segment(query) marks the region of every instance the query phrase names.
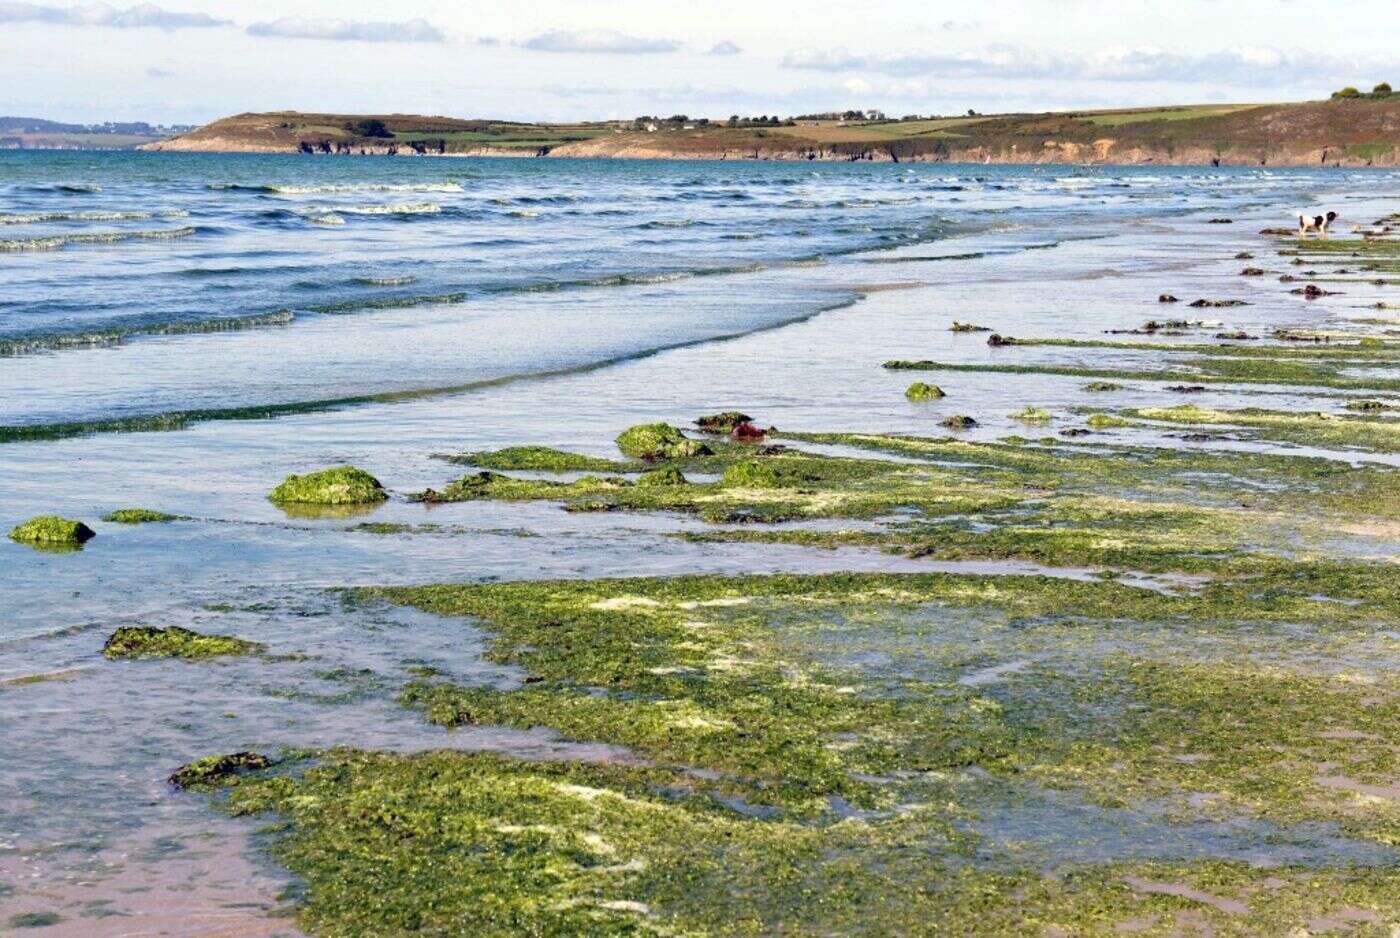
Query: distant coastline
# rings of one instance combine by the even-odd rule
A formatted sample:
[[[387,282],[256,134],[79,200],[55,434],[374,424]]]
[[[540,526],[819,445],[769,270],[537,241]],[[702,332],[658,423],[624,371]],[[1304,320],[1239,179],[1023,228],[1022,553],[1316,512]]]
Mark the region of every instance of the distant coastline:
[[[682,116],[562,125],[401,115],[361,115],[284,112],[242,114],[139,147],[144,150],[183,152],[305,153],[311,156],[400,156],[750,160],[806,162],[879,162],[1043,164],[1389,167],[1400,165],[1400,98],[1270,104],[1196,105],[1126,110],[891,119],[880,117],[734,118],[721,122]]]

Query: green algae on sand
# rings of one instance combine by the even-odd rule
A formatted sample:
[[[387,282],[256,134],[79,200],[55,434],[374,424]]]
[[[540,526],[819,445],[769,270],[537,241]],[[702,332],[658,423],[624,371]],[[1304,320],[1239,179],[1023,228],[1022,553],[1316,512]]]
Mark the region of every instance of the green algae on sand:
[[[79,546],[95,536],[95,532],[82,522],[55,516],[38,516],[18,525],[10,531],[9,536],[12,541],[36,545]]]
[[[177,788],[186,789],[207,788],[232,784],[240,773],[268,769],[273,763],[271,759],[259,753],[245,751],[227,754],[202,757],[178,769],[167,780]]]
[[[345,465],[304,475],[290,475],[270,493],[269,499],[277,504],[333,506],[374,504],[386,500],[388,496],[379,481],[365,471],[349,465]]]
[[[139,626],[120,627],[109,637],[103,648],[103,655],[109,659],[180,658],[191,660],[200,660],[224,656],[236,656],[260,653],[265,648],[262,644],[224,635],[207,635],[177,626],[162,628]]]

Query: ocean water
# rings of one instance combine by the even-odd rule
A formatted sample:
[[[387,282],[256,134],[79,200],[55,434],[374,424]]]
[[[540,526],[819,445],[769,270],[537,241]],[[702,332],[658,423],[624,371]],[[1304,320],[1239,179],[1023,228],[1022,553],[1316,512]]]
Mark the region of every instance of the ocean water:
[[[79,553],[53,554],[0,542],[0,916],[34,907],[141,916],[154,933],[189,934],[231,922],[245,934],[288,930],[263,914],[283,884],[238,825],[164,785],[172,768],[210,751],[347,744],[407,749],[451,745],[548,755],[578,746],[537,731],[446,735],[391,703],[407,663],[428,662],[465,681],[510,680],[480,658],[482,639],[460,625],[405,613],[347,608],[330,589],[357,584],[767,570],[931,569],[929,564],[851,551],[689,543],[667,535],[701,526],[689,518],[567,514],[548,504],[419,506],[396,499],[362,518],[288,517],[264,497],[285,475],[352,461],[400,494],[456,475],[432,454],[536,442],[605,455],[626,425],[738,407],[782,428],[936,433],[943,410],[908,406],[901,394],[910,377],[879,369],[886,358],[989,361],[985,337],[950,333],[952,320],[984,323],[1010,335],[1092,337],[1160,315],[1157,294],[1222,297],[1240,293],[1238,251],[1260,249],[1259,228],[1287,224],[1293,207],[1339,205],[1345,222],[1374,219],[1400,192],[1400,173],[1309,170],[330,158],[248,155],[0,153],[0,183],[0,529],[47,512],[86,519],[100,535]],[[172,624],[242,635],[297,657],[270,664],[105,663],[97,652],[114,626]],[[1074,378],[963,373],[943,380],[989,438],[1025,430],[1005,416],[1029,404],[1062,409],[1093,404]],[[1281,291],[1246,308],[1207,311],[1229,329],[1313,328],[1353,321],[1384,294],[1361,285],[1310,305]],[[1303,388],[1211,389],[1212,406],[1319,407]],[[192,517],[183,523],[125,528],[96,520],[110,509],[137,505]],[[1108,358],[1102,350],[1025,349],[1025,360],[1089,365]],[[442,525],[442,533],[385,537],[355,529],[360,520]],[[1142,386],[1115,398],[1123,407],[1161,403],[1158,389]]]

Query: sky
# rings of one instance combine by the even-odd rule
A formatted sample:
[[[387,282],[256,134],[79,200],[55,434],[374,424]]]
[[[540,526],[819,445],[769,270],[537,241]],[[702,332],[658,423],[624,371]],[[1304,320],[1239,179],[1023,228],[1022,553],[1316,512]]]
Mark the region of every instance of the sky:
[[[1348,83],[1366,90],[1381,80],[1400,81],[1400,4],[1378,0],[917,0],[786,1],[780,0],[237,0],[162,0],[132,4],[0,0],[0,114],[73,121],[146,120],[155,123],[199,123],[242,111],[294,110],[373,113],[389,112],[554,121],[681,113],[713,117],[879,108],[893,116],[1114,107],[1175,103],[1266,102],[1319,98]]]

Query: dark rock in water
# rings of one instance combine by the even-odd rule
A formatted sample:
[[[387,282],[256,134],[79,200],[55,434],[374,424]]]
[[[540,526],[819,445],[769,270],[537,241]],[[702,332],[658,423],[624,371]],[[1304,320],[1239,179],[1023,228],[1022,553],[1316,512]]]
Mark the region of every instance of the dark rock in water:
[[[223,784],[242,772],[259,770],[268,768],[273,764],[271,759],[258,753],[245,751],[230,754],[204,757],[180,768],[169,777],[169,782],[178,788],[186,789],[198,786],[209,786]]]
[[[695,423],[698,428],[706,432],[726,434],[731,433],[738,425],[750,423],[754,419],[744,413],[736,411],[728,411],[698,418]]]
[[[1243,251],[1234,256],[1236,260],[1244,260],[1253,259],[1254,255],[1247,251]]]
[[[781,444],[766,444],[757,448],[754,452],[756,456],[772,456],[779,455],[793,451],[791,447]]]
[[[1228,218],[1212,218],[1206,223],[1211,224],[1234,224],[1233,220]]]
[[[1095,381],[1084,385],[1083,390],[1091,392],[1109,392],[1123,390],[1123,385],[1114,382],[1102,381]]]
[[[1084,428],[1067,428],[1059,431],[1060,435],[1069,438],[1085,436],[1090,435],[1092,431]]]
[[[1314,284],[1308,284],[1306,286],[1292,290],[1291,293],[1297,295],[1301,295],[1309,299],[1314,299],[1325,296],[1342,295],[1338,292],[1325,290]]]
[[[1270,227],[1259,230],[1259,234],[1263,235],[1280,236],[1292,236],[1298,234],[1298,229],[1294,228],[1276,227]]]
[[[992,347],[1000,347],[1009,346],[1017,344],[1017,340],[1009,336],[1004,336],[994,333],[988,339],[987,344]]]
[[[1277,329],[1273,334],[1273,338],[1283,341],[1300,342],[1323,343],[1330,342],[1330,337],[1323,335],[1300,333],[1284,329]]]
[[[1158,302],[1163,303],[1174,303],[1179,302],[1179,299],[1174,295],[1167,293],[1163,293],[1158,297]]]
[[[1237,340],[1256,340],[1259,336],[1252,335],[1240,330],[1241,331],[1215,333],[1215,339]]]
[[[1241,272],[1241,276],[1247,276],[1251,277],[1264,275],[1267,272],[1261,268],[1251,266],[1244,268]]]
[[[730,439],[736,442],[759,442],[765,439],[767,432],[751,423],[745,422],[737,425],[730,431]]]
[[[1245,306],[1249,305],[1247,302],[1235,299],[1219,300],[1210,300],[1202,298],[1194,301],[1189,305],[1194,308],[1225,308]]]
[[[1187,441],[1196,442],[1206,442],[1218,439],[1217,435],[1195,432],[1191,433],[1177,435],[1177,438]]]
[[[1201,393],[1207,390],[1204,385],[1174,385],[1166,387],[1166,390],[1177,393]]]
[[[974,418],[964,415],[955,415],[947,418],[940,422],[942,426],[952,429],[969,429],[978,426],[978,422]]]
[[[1288,274],[1284,274],[1279,277],[1279,281],[1283,283],[1289,283],[1294,282],[1297,278],[1292,275]]]

